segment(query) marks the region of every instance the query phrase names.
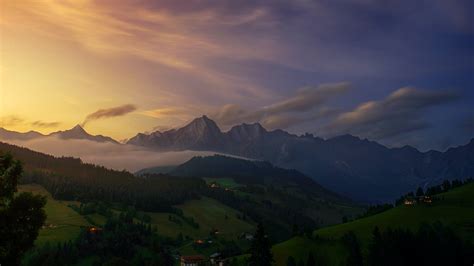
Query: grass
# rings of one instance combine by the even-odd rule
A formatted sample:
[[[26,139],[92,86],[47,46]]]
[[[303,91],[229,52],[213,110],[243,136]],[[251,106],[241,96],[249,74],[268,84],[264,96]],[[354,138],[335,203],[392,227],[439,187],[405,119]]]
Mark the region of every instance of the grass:
[[[423,223],[431,223],[435,221],[439,221],[446,225],[450,226],[463,237],[468,240],[474,240],[474,184],[470,184],[438,195],[436,200],[430,205],[422,205],[409,206],[401,205],[379,214],[347,223],[320,229],[315,232],[315,234],[324,238],[332,239],[339,238],[349,231],[354,231],[361,241],[363,245],[370,241],[373,228],[377,226],[382,230],[388,227],[400,227],[415,230]]]
[[[159,234],[170,237],[176,237],[180,232],[184,236],[188,236],[194,239],[203,239],[208,237],[211,229],[218,229],[220,238],[228,240],[237,240],[242,232],[254,232],[254,224],[248,221],[239,220],[236,217],[239,212],[210,198],[203,197],[202,199],[189,201],[176,207],[180,208],[186,217],[191,217],[200,225],[199,228],[195,228],[177,215],[168,213],[148,213],[152,219],[151,224],[157,226]],[[76,202],[54,200],[49,192],[45,190],[42,186],[33,184],[19,186],[19,192],[30,192],[47,196],[47,202],[45,209],[47,216],[45,224],[45,228],[41,229],[36,244],[41,245],[47,242],[55,243],[62,242],[74,239],[79,233],[81,227],[91,225],[85,218],[67,206],[73,204],[79,204]],[[107,219],[103,216],[98,214],[91,214],[86,216],[96,224],[103,225]],[[169,220],[170,215],[174,216],[178,223]]]
[[[389,227],[394,228],[403,228],[411,230],[417,230],[422,223],[431,223],[438,221],[453,228],[455,232],[468,241],[474,241],[474,184],[469,184],[438,195],[431,205],[398,206],[385,212],[368,217],[343,224],[322,228],[313,232],[317,240],[312,240],[300,237],[296,237],[276,245],[273,248],[276,261],[276,265],[285,265],[288,256],[292,256],[298,260],[307,258],[309,252],[313,252],[318,261],[318,257],[324,261],[319,264],[328,265],[341,265],[344,261],[347,251],[339,239],[347,232],[352,231],[357,235],[361,243],[362,249],[366,250],[371,240],[373,228],[377,226],[382,230]]]
[[[293,256],[297,263],[302,260],[305,264],[310,253],[312,253],[319,265],[343,265],[344,259],[347,255],[346,249],[340,241],[313,240],[303,237],[296,237],[272,247],[272,253],[273,251],[276,266],[285,266],[289,256]]]
[[[178,249],[181,254],[191,255],[196,254],[203,254],[208,256],[213,253],[219,248],[225,248],[221,241],[235,241],[238,246],[244,249],[248,248],[250,244],[247,240],[238,238],[244,232],[254,232],[255,225],[251,222],[237,219],[237,214],[242,215],[238,211],[210,198],[202,197],[201,199],[189,201],[181,205],[175,206],[183,211],[184,217],[191,217],[199,224],[199,228],[194,228],[183,219],[175,214],[165,213],[146,213],[152,217],[152,225],[156,226],[159,234],[173,238],[177,237],[180,233],[185,237],[189,237],[194,240],[200,239],[207,240],[210,236],[211,230],[215,229],[219,230],[219,234],[214,237],[212,244],[206,244],[201,247],[195,247],[192,240],[188,240],[185,244]],[[170,215],[179,222],[170,221],[169,217]]]
[[[219,236],[228,239],[234,239],[244,232],[254,232],[254,225],[247,221],[241,220],[236,218],[237,214],[241,215],[241,213],[236,210],[214,200],[206,197],[204,197],[199,200],[195,200],[189,201],[184,204],[177,206],[179,208],[183,210],[185,216],[193,217],[196,222],[198,222],[200,226],[199,230],[207,236],[211,230],[216,229],[220,230]]]
[[[104,216],[97,213],[93,213],[95,214],[91,214],[87,215],[87,216],[90,220],[94,222],[95,225],[102,226],[106,224],[107,218]]]
[[[45,224],[45,228],[40,229],[39,235],[35,243],[37,245],[44,245],[46,242],[55,243],[67,241],[75,239],[78,235],[81,227],[90,225],[83,217],[67,206],[72,202],[64,201],[57,201],[52,198],[50,193],[45,190],[41,185],[29,184],[27,185],[21,185],[17,188],[19,192],[31,192],[34,194],[40,194],[47,197],[47,203],[45,207],[45,210],[47,217]]]
[[[227,188],[232,189],[238,187],[242,187],[243,185],[236,183],[233,178],[203,178],[206,182],[208,184],[215,183],[224,188]]]
[[[174,238],[178,236],[179,233],[182,233],[183,236],[194,236],[199,235],[199,231],[196,230],[180,218],[180,217],[170,213],[153,213],[149,212],[148,214],[152,218],[151,221],[152,225],[157,227],[159,234],[165,236]],[[168,220],[170,215],[180,222],[179,223]]]
[[[152,225],[156,225],[160,234],[171,237],[176,237],[180,232],[184,236],[188,236],[195,239],[207,238],[211,230],[215,229],[219,229],[219,237],[228,240],[235,240],[244,232],[254,232],[254,226],[251,222],[238,219],[236,217],[240,212],[217,201],[206,197],[200,198],[202,199],[189,201],[181,205],[175,206],[183,211],[185,217],[191,217],[199,224],[199,228],[194,228],[185,221],[175,214],[163,213],[148,213],[152,219]],[[171,215],[180,222],[178,223],[168,220]]]

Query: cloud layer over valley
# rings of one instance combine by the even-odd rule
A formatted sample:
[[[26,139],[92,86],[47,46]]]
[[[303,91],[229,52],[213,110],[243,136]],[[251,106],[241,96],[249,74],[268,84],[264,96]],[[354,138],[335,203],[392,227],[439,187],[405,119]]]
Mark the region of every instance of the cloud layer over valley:
[[[100,165],[117,170],[121,170],[125,169],[131,172],[135,172],[142,169],[157,166],[165,166],[181,164],[195,156],[206,156],[216,154],[216,152],[196,151],[164,152],[158,152],[149,150],[138,146],[109,143],[102,143],[93,141],[72,139],[66,140],[55,137],[46,137],[30,140],[0,140],[4,142],[28,148],[40,152],[59,157],[66,156],[79,157],[85,162]]]

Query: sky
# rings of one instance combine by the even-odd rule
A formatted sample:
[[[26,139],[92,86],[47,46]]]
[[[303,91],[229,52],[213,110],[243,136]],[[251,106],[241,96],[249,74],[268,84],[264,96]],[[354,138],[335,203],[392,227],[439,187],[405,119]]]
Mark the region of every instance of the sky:
[[[161,131],[184,125],[194,118],[206,114],[225,131],[235,124],[259,122],[268,129],[280,128],[296,134],[309,133],[326,138],[347,133],[374,140],[391,147],[411,145],[423,150],[435,149],[440,150],[467,143],[474,135],[474,1],[449,1],[349,0],[345,1],[309,0],[278,1],[172,0],[0,0],[0,127],[18,131],[36,130],[45,133],[69,128],[81,123],[89,133],[107,135],[119,140],[129,138],[140,132]]]

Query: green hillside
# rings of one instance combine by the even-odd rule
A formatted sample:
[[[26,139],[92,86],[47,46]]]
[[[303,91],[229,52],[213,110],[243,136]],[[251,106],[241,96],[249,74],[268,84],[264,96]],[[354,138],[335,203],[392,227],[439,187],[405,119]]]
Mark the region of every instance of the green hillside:
[[[462,237],[468,240],[474,240],[474,184],[469,184],[435,196],[433,203],[428,205],[422,204],[411,206],[401,205],[379,214],[347,223],[320,229],[314,233],[323,238],[334,239],[339,238],[349,231],[354,231],[364,245],[370,240],[372,229],[377,226],[382,230],[387,227],[401,227],[411,229],[417,229],[423,222],[431,223],[435,221],[439,221],[454,228]]]
[[[184,237],[190,237],[191,240],[187,241],[181,249],[190,254],[197,254],[206,250],[195,251],[191,244],[193,240],[209,238],[211,230],[216,229],[220,232],[216,237],[225,241],[234,241],[245,248],[249,245],[248,241],[240,240],[239,237],[243,232],[253,232],[255,225],[250,219],[243,220],[236,217],[242,217],[241,213],[211,198],[203,197],[201,199],[189,201],[175,207],[183,211],[184,218],[172,213],[146,212],[151,218],[151,224],[156,227],[160,235],[176,238],[180,233]],[[36,184],[19,185],[19,192],[30,192],[47,196],[48,201],[45,210],[47,215],[47,219],[44,227],[40,231],[36,244],[40,247],[48,241],[52,244],[65,242],[70,240],[74,240],[79,234],[81,227],[87,226],[91,226],[90,222],[99,225],[104,225],[107,218],[97,213],[85,215],[80,215],[67,205],[74,205],[79,206],[80,202],[63,201],[59,201],[52,198],[50,193],[41,186]],[[213,253],[216,248],[222,245],[217,242],[209,247],[209,253]],[[197,229],[184,219],[192,218],[199,226]],[[118,213],[117,209],[113,211]]]
[[[300,261],[306,262],[308,256],[311,252],[315,258],[318,265],[343,265],[348,252],[343,244],[339,241],[317,240],[313,240],[303,237],[298,236],[289,240],[273,246],[272,251],[273,252],[276,266],[286,266],[286,262],[289,256],[293,256],[297,262]]]
[[[366,250],[371,240],[374,227],[377,226],[382,230],[389,227],[394,228],[403,228],[413,230],[417,230],[422,223],[431,223],[438,221],[451,227],[460,236],[466,240],[470,241],[474,241],[474,182],[435,196],[432,204],[420,204],[412,206],[401,205],[382,213],[343,224],[322,228],[314,232],[315,239],[311,239],[300,237],[295,237],[287,241],[278,244],[273,247],[276,265],[286,265],[286,261],[289,256],[293,256],[297,260],[305,260],[310,252],[325,265],[338,265],[345,260],[347,251],[340,238],[349,231],[353,231],[361,241],[362,249]]]
[[[208,237],[211,229],[219,229],[219,236],[228,240],[235,240],[244,232],[253,232],[254,228],[253,221],[237,219],[239,212],[215,200],[205,197],[200,198],[202,199],[189,201],[176,207],[182,210],[185,217],[190,217],[199,224],[199,228],[195,228],[190,225],[182,218],[174,214],[166,213],[148,213],[152,219],[151,223],[157,226],[159,233],[171,237],[175,237],[180,233],[184,236],[188,236],[195,239],[204,238]],[[172,216],[174,221],[170,221],[169,216]]]
[[[36,241],[36,245],[41,245],[47,242],[53,243],[64,242],[70,240],[75,239],[79,233],[82,226],[88,226],[90,225],[84,217],[80,215],[67,206],[72,202],[54,200],[49,192],[39,185],[30,184],[28,185],[22,185],[18,187],[19,192],[31,192],[34,194],[39,194],[47,196],[47,203],[45,207],[47,218],[44,227],[40,230],[38,238]]]

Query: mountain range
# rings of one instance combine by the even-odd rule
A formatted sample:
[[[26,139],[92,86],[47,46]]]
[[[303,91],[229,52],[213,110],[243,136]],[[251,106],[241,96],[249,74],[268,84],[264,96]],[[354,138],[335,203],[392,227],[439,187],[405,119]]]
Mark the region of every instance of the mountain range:
[[[126,144],[139,146],[158,151],[181,151],[185,150],[204,151],[213,151],[258,160],[267,161],[278,167],[297,170],[310,177],[326,188],[357,201],[374,203],[392,201],[407,191],[413,190],[420,186],[423,187],[440,183],[446,179],[461,179],[474,177],[474,139],[464,146],[451,148],[444,152],[435,151],[421,152],[410,146],[398,148],[389,148],[376,142],[348,135],[325,139],[308,134],[300,135],[291,134],[280,129],[269,131],[258,123],[236,125],[226,132],[221,131],[215,122],[206,116],[201,116],[183,127],[162,132],[158,131],[148,134],[140,133],[128,140]],[[21,133],[0,129],[0,139],[13,139],[26,140],[54,136],[64,139],[83,139],[100,142],[119,143],[111,138],[99,135],[94,137],[78,125],[69,130],[60,131],[45,135],[33,131]]]
[[[409,146],[398,148],[388,148],[374,141],[363,139],[350,135],[344,135],[328,139],[324,139],[308,134],[299,136],[280,130],[268,131],[258,123],[236,125],[226,132],[222,132],[214,121],[205,116],[195,119],[184,127],[163,132],[154,132],[150,134],[139,134],[129,140],[128,144],[143,146],[161,151],[194,150],[202,150],[215,151],[255,159],[268,161],[280,167],[298,170],[311,177],[327,188],[356,200],[366,202],[382,202],[391,201],[407,191],[413,190],[420,186],[425,186],[438,183],[445,179],[462,179],[474,176],[474,138],[466,145],[450,149],[445,152],[433,151],[421,152],[414,148]]]
[[[0,128],[0,139],[5,140],[30,140],[49,137],[57,137],[61,139],[69,140],[74,139],[78,139],[94,141],[99,142],[109,142],[117,144],[119,143],[112,138],[101,135],[92,135],[85,131],[84,128],[77,124],[76,126],[68,130],[54,132],[47,135],[42,134],[38,132],[34,131],[24,132],[26,133],[12,131],[4,129],[5,128]]]

